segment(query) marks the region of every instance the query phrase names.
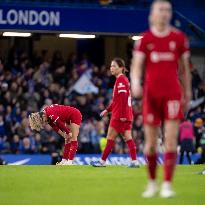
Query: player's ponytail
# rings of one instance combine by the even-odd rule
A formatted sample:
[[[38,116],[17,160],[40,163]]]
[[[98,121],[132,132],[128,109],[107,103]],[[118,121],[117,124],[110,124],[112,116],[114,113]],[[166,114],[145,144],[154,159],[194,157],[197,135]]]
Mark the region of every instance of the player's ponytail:
[[[29,123],[32,130],[40,131],[43,127],[43,113],[41,112],[37,112],[35,113],[31,113],[31,115],[29,115]]]
[[[112,60],[112,61],[116,62],[119,67],[123,69],[122,72],[124,74],[129,71],[126,69],[124,60],[120,58],[117,57]]]

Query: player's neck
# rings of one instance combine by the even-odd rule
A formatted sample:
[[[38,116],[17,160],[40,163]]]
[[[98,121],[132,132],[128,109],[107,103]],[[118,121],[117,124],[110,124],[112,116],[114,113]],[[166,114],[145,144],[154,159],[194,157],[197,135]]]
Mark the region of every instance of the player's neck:
[[[116,78],[120,77],[120,76],[124,74],[122,73],[120,73],[116,75]]]
[[[165,25],[155,24],[157,25],[153,25],[150,30],[151,30],[151,31],[155,36],[160,37],[164,37],[168,35],[169,35],[171,29],[170,25]]]

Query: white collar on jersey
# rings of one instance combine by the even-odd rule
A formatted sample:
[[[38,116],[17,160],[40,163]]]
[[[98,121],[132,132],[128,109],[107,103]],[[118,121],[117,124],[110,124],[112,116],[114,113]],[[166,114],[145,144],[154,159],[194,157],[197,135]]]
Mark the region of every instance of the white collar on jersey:
[[[160,38],[165,37],[169,35],[171,31],[171,27],[170,26],[166,28],[163,32],[159,32],[156,28],[157,27],[152,26],[150,29],[150,30],[154,36],[158,37],[162,37]]]

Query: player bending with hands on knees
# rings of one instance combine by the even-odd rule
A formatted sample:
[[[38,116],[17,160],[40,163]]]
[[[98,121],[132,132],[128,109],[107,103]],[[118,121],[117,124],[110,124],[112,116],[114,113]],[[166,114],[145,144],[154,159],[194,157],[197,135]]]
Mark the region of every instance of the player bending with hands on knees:
[[[124,61],[120,58],[116,58],[112,60],[110,68],[111,74],[116,77],[113,93],[113,98],[109,106],[105,110],[100,113],[101,117],[105,116],[110,112],[112,113],[107,135],[107,143],[105,148],[99,161],[94,161],[90,163],[95,167],[104,167],[107,159],[112,150],[114,145],[114,141],[119,134],[123,134],[123,138],[127,145],[129,149],[130,155],[132,161],[131,162],[130,167],[140,167],[136,158],[136,146],[131,134],[133,118],[133,113],[131,100],[130,89],[130,84],[127,77],[124,74],[126,70]]]
[[[143,33],[142,37],[134,46],[131,70],[131,88],[133,96],[137,98],[143,97],[143,113],[145,136],[145,144],[144,151],[147,161],[147,167],[149,179],[148,185],[142,196],[147,198],[152,197],[157,193],[158,189],[156,181],[157,157],[157,141],[159,128],[163,123],[164,127],[164,177],[160,192],[160,196],[164,198],[172,197],[176,193],[172,190],[171,183],[173,178],[177,157],[177,140],[180,121],[183,117],[183,111],[182,106],[187,110],[190,103],[191,97],[191,86],[190,79],[189,56],[190,54],[188,41],[185,35],[180,31],[170,25],[172,14],[172,7],[169,1],[163,0],[155,0],[152,4],[149,18],[150,24],[149,30]],[[184,90],[184,96],[182,93],[178,76],[179,60],[183,65],[184,71],[184,75],[181,77]],[[141,81],[143,77],[144,86],[142,92]]]
[[[39,112],[33,113],[29,116],[29,120],[30,126],[32,130],[40,131],[47,124],[48,124],[59,134],[63,137],[65,138],[65,143],[62,161],[56,164],[59,165],[72,165],[73,160],[76,154],[78,146],[78,143],[77,138],[79,134],[79,130],[82,120],[82,116],[79,110],[73,107],[55,104],[54,104],[44,108],[43,111]]]

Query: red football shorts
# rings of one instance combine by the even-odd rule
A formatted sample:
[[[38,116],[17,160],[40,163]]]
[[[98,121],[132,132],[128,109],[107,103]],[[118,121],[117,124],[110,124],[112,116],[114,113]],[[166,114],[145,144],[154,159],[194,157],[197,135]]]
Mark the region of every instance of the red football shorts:
[[[127,130],[131,130],[132,128],[132,121],[121,122],[120,120],[111,119],[110,121],[110,125],[109,126],[113,128],[113,130],[114,128],[116,132],[122,134]]]
[[[73,123],[74,123],[80,126],[82,122],[82,115],[79,110],[76,109],[75,112],[74,110],[71,116],[71,120],[70,118],[72,124]]]
[[[182,101],[181,94],[166,96],[161,97],[157,96],[150,95],[145,93],[144,95],[143,102],[143,116],[144,124],[149,124],[155,126],[162,124],[160,123],[166,120],[180,120],[184,118],[183,114]]]

